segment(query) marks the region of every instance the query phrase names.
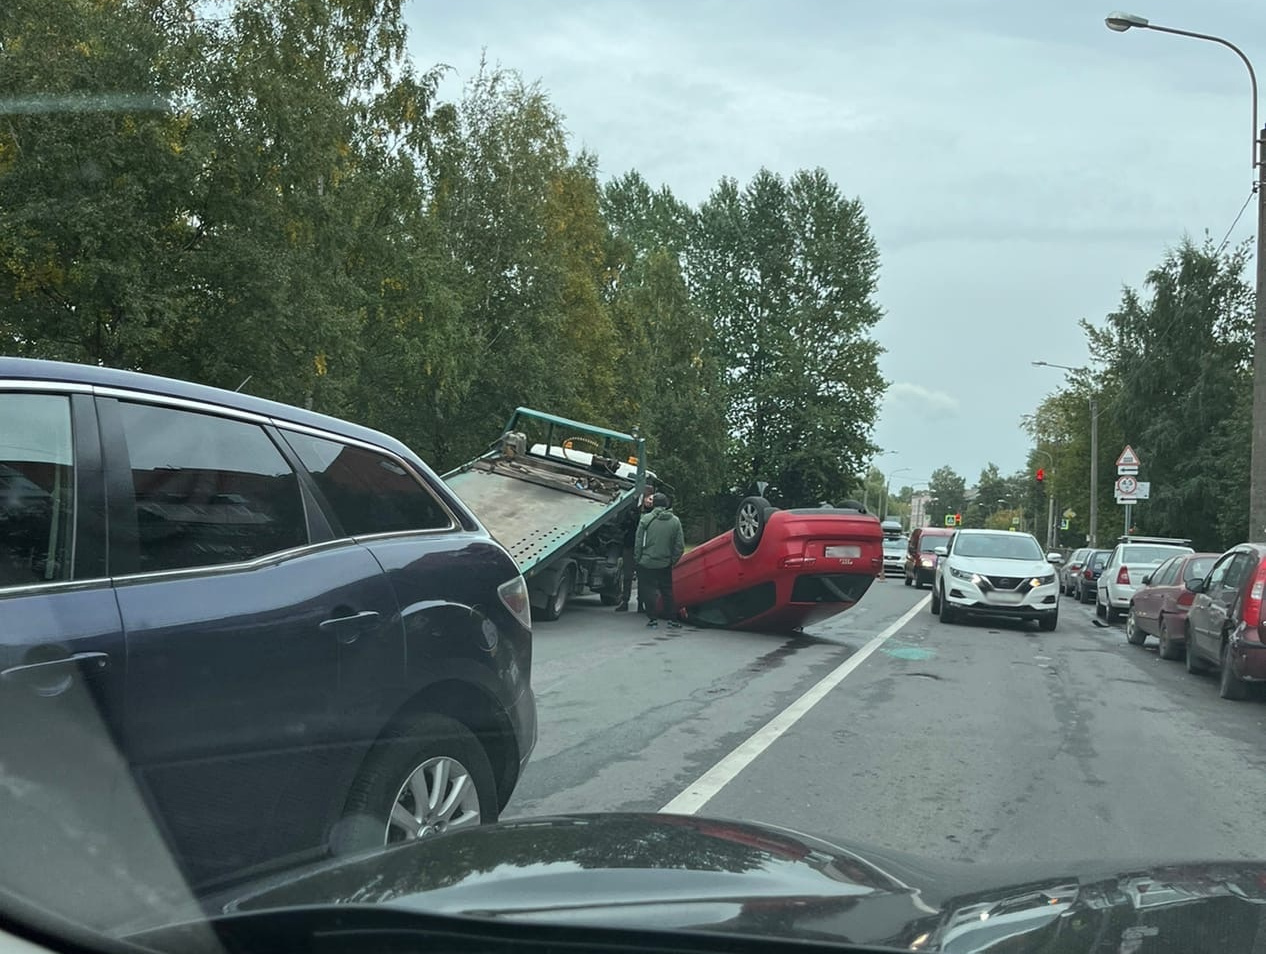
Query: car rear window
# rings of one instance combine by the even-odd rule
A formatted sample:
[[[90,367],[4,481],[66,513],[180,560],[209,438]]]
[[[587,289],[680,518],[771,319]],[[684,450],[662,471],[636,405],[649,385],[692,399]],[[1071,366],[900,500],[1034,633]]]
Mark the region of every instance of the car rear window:
[[[354,536],[393,532],[442,529],[452,526],[451,518],[430,492],[425,488],[401,465],[387,456],[364,448],[300,433],[287,431],[284,437],[295,451],[331,507],[345,534]]]
[[[933,552],[937,547],[946,546],[949,538],[949,534],[939,534],[937,535],[922,535],[920,542],[920,552]]]
[[[1188,562],[1184,570],[1184,580],[1189,580],[1202,579],[1207,576],[1217,557],[1201,557]]]
[[[257,425],[186,410],[122,402],[119,407],[131,467],[138,548],[137,569],[146,572],[242,562],[307,543],[306,523],[297,477],[266,433]]]
[[[42,394],[6,394],[0,397],[0,587],[65,580],[70,577],[74,494],[70,407],[68,397]]]
[[[691,610],[691,617],[703,623],[719,626],[732,626],[755,617],[770,610],[775,606],[777,598],[776,587],[774,581],[767,581],[738,592],[701,605]]]
[[[862,598],[870,584],[872,577],[865,574],[804,574],[795,579],[790,600],[795,603],[832,603],[839,602],[854,603]]]
[[[1148,546],[1135,545],[1123,547],[1121,563],[1126,565],[1141,564],[1158,564],[1172,557],[1178,553],[1184,552],[1181,548],[1165,546]]]

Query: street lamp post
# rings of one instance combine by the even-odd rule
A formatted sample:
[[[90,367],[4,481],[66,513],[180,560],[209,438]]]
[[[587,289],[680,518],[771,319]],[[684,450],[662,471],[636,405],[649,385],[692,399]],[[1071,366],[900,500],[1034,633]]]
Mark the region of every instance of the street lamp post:
[[[1091,428],[1090,439],[1091,443],[1090,454],[1090,510],[1088,518],[1088,542],[1091,547],[1097,547],[1098,498],[1097,493],[1098,431],[1097,421],[1100,413],[1092,393],[1088,398]],[[1043,361],[1031,361],[1034,366],[1055,368],[1074,373],[1085,369],[1079,369]]]
[[[902,473],[908,473],[912,468],[900,468],[890,472],[887,476],[884,487],[884,497],[881,506],[881,520],[886,519],[887,515],[887,509],[892,477]]]
[[[1249,59],[1236,45],[1221,37],[1155,25],[1142,17],[1114,11],[1104,21],[1109,30],[1122,33],[1137,28],[1213,42],[1229,49],[1239,57],[1248,70],[1252,94],[1251,167],[1253,175],[1252,187],[1258,197],[1258,221],[1256,237],[1256,255],[1253,390],[1250,472],[1249,539],[1260,539],[1266,536],[1266,178],[1262,174],[1266,169],[1262,161],[1266,153],[1266,129],[1258,129],[1258,95],[1256,75]]]
[[[880,457],[895,454],[895,450],[884,450],[877,453],[867,465],[866,473],[863,479],[863,506],[869,513],[869,478],[871,469],[875,467],[875,460]]]

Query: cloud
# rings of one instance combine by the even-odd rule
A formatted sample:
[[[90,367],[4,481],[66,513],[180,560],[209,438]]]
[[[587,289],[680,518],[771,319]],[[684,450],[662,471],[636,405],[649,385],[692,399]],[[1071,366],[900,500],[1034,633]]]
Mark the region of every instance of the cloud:
[[[887,393],[887,398],[890,403],[897,405],[906,405],[912,410],[917,410],[927,417],[935,419],[945,419],[957,413],[960,407],[959,400],[942,391],[935,390],[912,382],[898,382],[891,385]]]

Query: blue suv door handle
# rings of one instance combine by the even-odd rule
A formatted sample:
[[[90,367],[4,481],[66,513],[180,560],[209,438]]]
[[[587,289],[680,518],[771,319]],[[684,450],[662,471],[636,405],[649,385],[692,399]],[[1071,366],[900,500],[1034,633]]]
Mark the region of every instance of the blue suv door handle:
[[[99,672],[109,667],[109,654],[104,652],[80,652],[64,658],[13,666],[0,671],[0,680],[28,685],[42,696],[56,696],[66,691],[73,683],[73,673],[66,671],[67,667],[82,666],[89,673]]]
[[[318,624],[321,632],[334,633],[342,642],[349,643],[355,641],[363,630],[376,626],[382,615],[376,611],[365,611],[348,615],[327,619]]]

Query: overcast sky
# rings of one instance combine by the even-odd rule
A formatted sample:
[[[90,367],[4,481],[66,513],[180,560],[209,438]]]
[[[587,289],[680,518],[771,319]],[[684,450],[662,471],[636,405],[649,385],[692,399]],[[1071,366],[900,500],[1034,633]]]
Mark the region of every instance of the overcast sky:
[[[1100,321],[1184,233],[1222,239],[1250,192],[1251,120],[1248,74],[1233,53],[1217,45],[1148,31],[1108,32],[1102,21],[1117,0],[870,0],[711,1],[408,0],[412,56],[421,67],[444,62],[454,70],[442,93],[455,98],[482,55],[541,83],[565,117],[575,145],[596,152],[604,179],[633,168],[692,204],[701,201],[723,175],[747,182],[762,165],[782,174],[821,165],[847,193],[862,199],[881,252],[881,369],[890,383],[875,438],[888,453],[877,460],[896,485],[925,481],[935,467],[948,463],[972,482],[989,460],[1009,472],[1022,467],[1028,445],[1018,419],[1063,382],[1060,372],[1030,366],[1033,359],[1077,366],[1089,360],[1079,318]],[[1151,0],[1130,11],[1163,25],[1225,36],[1266,70],[1266,4],[1259,0]],[[1255,209],[1248,208],[1231,234],[1232,243],[1252,235]]]

